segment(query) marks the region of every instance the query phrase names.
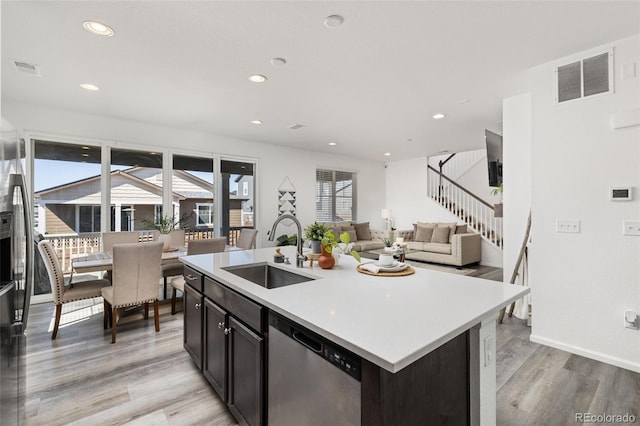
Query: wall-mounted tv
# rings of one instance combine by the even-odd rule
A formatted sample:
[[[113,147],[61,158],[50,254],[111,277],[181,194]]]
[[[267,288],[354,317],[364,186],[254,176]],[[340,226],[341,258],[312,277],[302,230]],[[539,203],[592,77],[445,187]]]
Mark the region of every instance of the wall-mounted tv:
[[[502,136],[485,129],[485,140],[486,144],[488,168],[489,186],[494,187],[499,187],[502,183],[503,149]]]

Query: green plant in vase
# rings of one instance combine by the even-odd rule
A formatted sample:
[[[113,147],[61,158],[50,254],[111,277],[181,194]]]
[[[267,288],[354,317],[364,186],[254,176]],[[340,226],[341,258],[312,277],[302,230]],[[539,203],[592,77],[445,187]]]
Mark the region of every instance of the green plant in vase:
[[[350,237],[348,232],[341,233],[339,239],[337,239],[333,232],[329,231],[324,236],[321,241],[322,246],[327,253],[332,255],[335,251],[341,254],[350,254],[359,262],[361,261],[361,257],[357,251],[353,249],[353,245],[350,241]]]
[[[327,233],[331,230],[326,224],[315,221],[306,227],[304,231],[304,239],[311,242],[312,253],[316,254],[320,253],[321,242],[326,233]]]

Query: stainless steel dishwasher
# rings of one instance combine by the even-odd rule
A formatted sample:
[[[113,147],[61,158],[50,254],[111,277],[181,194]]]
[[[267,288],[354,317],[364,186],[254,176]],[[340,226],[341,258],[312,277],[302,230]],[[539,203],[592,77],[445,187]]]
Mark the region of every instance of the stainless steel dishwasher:
[[[361,361],[359,357],[310,331],[278,315],[270,313],[269,318],[268,353],[268,425],[273,426],[292,426],[361,425]]]

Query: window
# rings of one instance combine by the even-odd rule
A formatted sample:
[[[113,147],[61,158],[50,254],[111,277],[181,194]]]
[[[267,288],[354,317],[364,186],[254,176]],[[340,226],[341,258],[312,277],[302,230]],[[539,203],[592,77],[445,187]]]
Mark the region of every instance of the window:
[[[100,232],[100,213],[101,211],[100,206],[78,206],[78,213],[79,221],[77,229],[78,233]]]
[[[214,219],[214,207],[213,203],[196,203],[196,227],[213,227]]]
[[[316,169],[316,219],[320,222],[345,221],[351,221],[356,220],[356,208],[354,200],[356,195],[355,186],[356,174],[348,172]]]

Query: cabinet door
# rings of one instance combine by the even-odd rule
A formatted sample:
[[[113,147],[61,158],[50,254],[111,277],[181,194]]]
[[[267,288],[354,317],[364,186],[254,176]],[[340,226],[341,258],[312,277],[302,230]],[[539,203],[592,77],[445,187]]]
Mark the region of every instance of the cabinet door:
[[[229,324],[231,332],[228,336],[229,375],[228,380],[228,406],[233,415],[240,421],[253,426],[263,424],[263,398],[264,376],[263,365],[264,339],[243,325],[230,315]]]
[[[227,359],[226,355],[227,349],[227,341],[225,330],[228,327],[227,322],[227,312],[209,300],[205,298],[205,324],[204,359],[203,372],[205,377],[223,401],[227,401]]]
[[[185,285],[184,298],[184,347],[200,370],[202,370],[203,342],[203,296],[188,285]]]

